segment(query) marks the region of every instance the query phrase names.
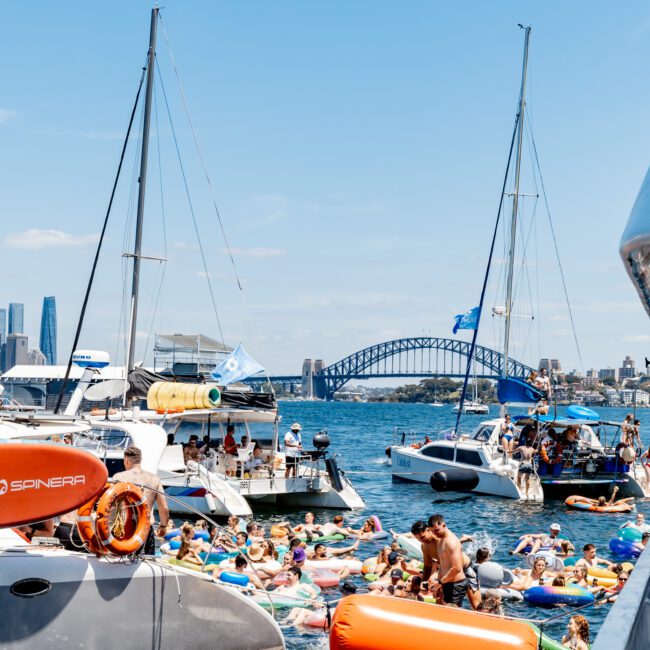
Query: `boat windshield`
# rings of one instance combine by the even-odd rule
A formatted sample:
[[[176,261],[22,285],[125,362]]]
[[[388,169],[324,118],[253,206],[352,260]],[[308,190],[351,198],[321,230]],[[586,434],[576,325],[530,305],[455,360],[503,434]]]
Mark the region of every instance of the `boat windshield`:
[[[485,425],[480,427],[476,433],[474,434],[473,439],[480,442],[488,442],[492,434],[494,427],[490,425]]]
[[[115,428],[97,428],[93,427],[89,432],[75,435],[75,446],[87,449],[95,449],[99,448],[108,449],[122,450],[131,445],[131,438],[125,431]]]

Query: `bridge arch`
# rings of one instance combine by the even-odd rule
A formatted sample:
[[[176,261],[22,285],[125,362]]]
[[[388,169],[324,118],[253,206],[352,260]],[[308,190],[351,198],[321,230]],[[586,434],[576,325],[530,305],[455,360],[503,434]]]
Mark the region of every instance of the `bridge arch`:
[[[367,379],[375,377],[428,377],[433,376],[464,377],[471,344],[466,341],[435,337],[416,337],[392,340],[373,345],[356,352],[325,368],[313,377],[314,392],[317,396],[329,399],[349,381],[353,379]],[[484,378],[496,378],[502,374],[503,353],[478,345],[474,349],[475,368],[476,376]],[[523,377],[528,375],[533,368],[509,357],[508,366],[509,376]]]

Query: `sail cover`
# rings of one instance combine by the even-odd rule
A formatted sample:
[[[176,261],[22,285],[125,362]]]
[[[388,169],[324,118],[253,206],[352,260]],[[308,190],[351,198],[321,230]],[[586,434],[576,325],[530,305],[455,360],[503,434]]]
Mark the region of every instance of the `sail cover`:
[[[520,378],[510,377],[505,378],[499,378],[497,384],[497,393],[499,401],[502,405],[506,403],[517,406],[525,406],[535,404],[540,401],[547,398],[546,394]]]

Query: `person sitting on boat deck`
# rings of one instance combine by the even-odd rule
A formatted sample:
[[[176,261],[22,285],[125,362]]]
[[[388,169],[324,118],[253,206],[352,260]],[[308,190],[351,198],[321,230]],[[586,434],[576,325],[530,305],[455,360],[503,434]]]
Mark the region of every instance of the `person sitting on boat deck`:
[[[530,484],[530,478],[533,472],[533,460],[537,450],[533,447],[524,445],[517,448],[516,453],[519,455],[520,461],[517,474],[517,486],[520,491],[523,487],[522,483],[525,481],[525,495],[528,499]]]
[[[516,547],[508,552],[512,555],[522,553],[528,546],[532,547],[530,553],[534,554],[541,550],[554,550],[560,547],[561,542],[559,535],[561,528],[558,523],[553,523],[550,527],[549,533],[527,534],[520,537]]]
[[[176,559],[180,561],[181,560],[199,566],[203,566],[203,560],[196,549],[192,547],[191,543],[186,539],[182,539],[179,549],[176,552]]]
[[[284,435],[285,455],[285,463],[286,467],[285,474],[285,478],[289,478],[292,473],[295,478],[297,475],[297,468],[302,452],[301,425],[296,422],[291,425],[291,429]]]
[[[501,426],[500,434],[501,444],[507,457],[511,457],[513,452],[513,448],[515,433],[515,428],[511,420],[511,415],[506,413],[505,419]]]
[[[343,526],[344,522],[344,518],[343,515],[337,515],[333,517],[332,522],[328,522],[322,525],[320,531],[323,536],[330,536],[336,534],[341,534],[348,536],[356,532],[350,527]]]
[[[599,565],[604,565],[608,570],[612,570],[615,564],[603,558],[597,557],[597,550],[594,544],[588,543],[583,548],[583,557],[576,562],[574,566],[578,567],[583,566],[588,569],[597,567]]]
[[[589,639],[589,624],[586,618],[581,615],[574,615],[569,620],[567,627],[567,632],[562,639],[562,646],[570,648],[572,650],[589,650],[590,646]]]
[[[251,478],[255,478],[259,476],[260,471],[263,469],[264,463],[262,456],[262,449],[258,446],[256,446],[250,455],[248,460],[244,464],[244,471],[249,474]]]
[[[198,436],[194,434],[190,436],[188,444],[185,446],[183,451],[184,455],[184,460],[187,465],[187,461],[193,461],[198,462],[200,455],[200,451],[198,447]]]
[[[118,482],[129,482],[143,488],[145,498],[149,507],[151,526],[141,552],[147,555],[155,555],[155,535],[163,536],[167,528],[169,517],[169,510],[163,486],[157,476],[141,468],[142,453],[139,447],[129,446],[124,450],[124,462],[125,470],[114,475],[111,480]],[[154,534],[155,519],[154,514],[154,504],[156,504],[160,520],[158,528]]]

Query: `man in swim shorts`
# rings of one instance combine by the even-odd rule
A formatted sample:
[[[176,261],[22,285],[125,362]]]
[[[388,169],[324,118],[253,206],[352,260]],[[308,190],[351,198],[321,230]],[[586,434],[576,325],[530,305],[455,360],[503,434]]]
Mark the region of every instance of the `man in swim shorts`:
[[[517,488],[522,489],[522,483],[525,479],[525,495],[527,499],[529,494],[530,480],[531,475],[533,472],[533,460],[536,450],[531,446],[524,445],[517,448],[517,452],[520,458],[520,462],[517,475]]]
[[[429,520],[429,527],[437,540],[439,564],[439,582],[441,583],[443,596],[446,604],[461,607],[468,590],[468,582],[463,567],[463,554],[460,542],[457,536],[447,528],[443,515],[433,515]]]

